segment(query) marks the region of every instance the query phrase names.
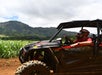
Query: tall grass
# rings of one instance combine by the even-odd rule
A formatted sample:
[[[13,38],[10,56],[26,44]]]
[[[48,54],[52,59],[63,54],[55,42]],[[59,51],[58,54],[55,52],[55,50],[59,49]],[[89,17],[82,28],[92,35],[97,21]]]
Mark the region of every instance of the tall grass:
[[[8,40],[4,41],[6,40],[0,40],[0,58],[9,58],[18,56],[18,55],[20,48],[27,44],[31,42],[32,41],[20,41],[22,40],[18,41],[13,40],[15,41]]]

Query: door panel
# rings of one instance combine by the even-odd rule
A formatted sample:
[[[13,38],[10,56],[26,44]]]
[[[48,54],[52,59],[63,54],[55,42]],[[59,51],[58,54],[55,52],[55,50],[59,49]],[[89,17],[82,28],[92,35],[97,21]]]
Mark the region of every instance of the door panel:
[[[63,51],[61,57],[62,55],[61,61],[63,61],[63,66],[62,64],[63,70],[64,71],[68,71],[66,72],[71,71],[88,71],[92,69],[92,68],[96,66],[92,66],[96,63],[94,63],[93,51],[93,47],[87,46],[83,47],[79,47],[68,49]]]

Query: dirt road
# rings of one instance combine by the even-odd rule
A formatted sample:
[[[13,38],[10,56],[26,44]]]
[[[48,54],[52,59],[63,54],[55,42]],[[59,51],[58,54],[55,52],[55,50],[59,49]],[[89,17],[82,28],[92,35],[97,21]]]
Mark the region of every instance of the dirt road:
[[[18,58],[11,58],[9,59],[0,59],[0,75],[15,75],[15,70],[16,72],[17,67],[21,65]],[[72,73],[68,74],[70,73],[64,74],[66,73],[60,74],[50,74],[53,75],[102,75],[102,73],[100,72],[95,73],[90,74],[89,72],[89,74],[85,73],[84,74],[78,73]]]
[[[0,59],[0,75],[14,75],[15,71],[16,70],[19,65],[20,67],[20,63],[18,59],[19,58],[11,58],[9,59]]]

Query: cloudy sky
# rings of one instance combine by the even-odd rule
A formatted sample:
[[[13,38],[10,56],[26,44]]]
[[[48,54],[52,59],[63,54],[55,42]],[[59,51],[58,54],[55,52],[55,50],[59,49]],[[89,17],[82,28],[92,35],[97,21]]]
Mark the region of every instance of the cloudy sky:
[[[29,25],[33,27],[57,27],[59,23],[64,22],[75,20],[87,20],[85,19],[91,20],[98,19],[102,19],[102,0],[0,0],[0,22],[5,22],[11,20],[15,20],[20,21]]]

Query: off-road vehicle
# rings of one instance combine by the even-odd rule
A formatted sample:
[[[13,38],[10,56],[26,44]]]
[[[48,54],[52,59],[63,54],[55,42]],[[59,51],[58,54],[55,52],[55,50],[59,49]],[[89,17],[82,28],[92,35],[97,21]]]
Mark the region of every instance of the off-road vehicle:
[[[98,20],[83,20],[73,21],[61,23],[59,25],[57,28],[58,31],[48,40],[46,41],[40,41],[27,45],[22,48],[21,49],[19,55],[19,59],[22,64],[20,67],[18,67],[15,73],[15,75],[50,75],[52,72],[52,74],[73,75],[95,75],[102,74],[102,49],[101,38],[102,40],[101,34],[102,24],[102,20],[96,19]],[[60,38],[56,40],[55,40],[57,35],[63,30],[61,29],[72,28],[78,28],[76,27],[80,27],[82,28],[87,27],[96,28],[97,33],[95,34],[91,34],[94,36],[90,36],[93,40],[92,45],[80,46],[73,48],[72,48],[68,46],[72,43],[69,39],[69,43],[65,44]]]

